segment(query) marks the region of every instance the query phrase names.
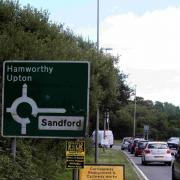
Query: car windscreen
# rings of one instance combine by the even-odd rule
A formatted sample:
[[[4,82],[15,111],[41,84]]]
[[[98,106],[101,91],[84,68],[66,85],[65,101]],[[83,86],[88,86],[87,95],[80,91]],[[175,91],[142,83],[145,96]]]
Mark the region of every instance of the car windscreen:
[[[179,141],[179,138],[171,138],[167,141]]]
[[[148,142],[139,142],[138,145],[139,148],[145,148],[145,147],[147,143]]]
[[[163,143],[151,143],[153,144],[148,144],[148,148],[151,149],[167,149],[168,148],[167,144]]]
[[[129,142],[129,139],[125,139],[124,138],[123,143]]]

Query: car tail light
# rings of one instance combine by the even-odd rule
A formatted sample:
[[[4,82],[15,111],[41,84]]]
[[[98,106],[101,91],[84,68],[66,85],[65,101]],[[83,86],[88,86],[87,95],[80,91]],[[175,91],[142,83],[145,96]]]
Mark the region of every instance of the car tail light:
[[[169,150],[168,149],[166,153],[169,154],[172,152]]]
[[[146,149],[144,150],[145,154],[149,154],[150,152],[150,150],[148,149]]]

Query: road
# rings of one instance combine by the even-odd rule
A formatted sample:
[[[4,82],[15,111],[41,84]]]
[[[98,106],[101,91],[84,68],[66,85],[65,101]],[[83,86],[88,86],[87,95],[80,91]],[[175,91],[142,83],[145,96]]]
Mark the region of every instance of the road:
[[[134,154],[130,154],[129,152],[125,151],[125,152],[130,158],[130,159],[134,161],[135,163],[141,170],[149,180],[172,180],[171,170],[171,166],[167,166],[163,164],[148,164],[147,166],[141,165],[141,157],[135,157]]]
[[[169,166],[162,164],[149,164],[146,166],[142,165],[141,162],[141,157],[135,157],[134,154],[130,154],[128,151],[124,150],[124,152],[138,167],[145,175],[149,180],[172,180],[171,166]],[[120,149],[120,146],[114,146],[115,149]]]

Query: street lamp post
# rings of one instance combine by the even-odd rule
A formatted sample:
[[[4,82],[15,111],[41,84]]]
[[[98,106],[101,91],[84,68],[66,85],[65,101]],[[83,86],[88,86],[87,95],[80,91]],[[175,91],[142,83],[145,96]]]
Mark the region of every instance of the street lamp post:
[[[97,50],[99,50],[99,0],[97,0]]]
[[[134,100],[134,112],[133,125],[133,135],[135,138],[136,134],[136,87],[135,85],[134,97],[135,95]]]

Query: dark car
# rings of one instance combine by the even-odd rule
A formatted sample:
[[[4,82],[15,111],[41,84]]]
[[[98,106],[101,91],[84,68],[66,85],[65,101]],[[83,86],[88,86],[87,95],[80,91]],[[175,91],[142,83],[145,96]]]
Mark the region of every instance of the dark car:
[[[174,160],[172,166],[172,180],[180,180],[180,143],[178,146],[177,153],[175,153],[174,158]]]
[[[173,148],[177,149],[178,147],[178,145],[180,141],[178,140],[180,140],[179,137],[172,137],[170,138],[169,138],[167,142],[169,147],[169,148]]]
[[[138,141],[137,146],[135,148],[135,154],[134,152],[135,156],[139,156],[142,155],[142,151],[144,150],[146,145],[148,141],[149,140],[143,140],[141,141],[142,140]]]
[[[133,138],[129,140],[128,148],[128,152],[130,152],[131,148],[134,138]]]

